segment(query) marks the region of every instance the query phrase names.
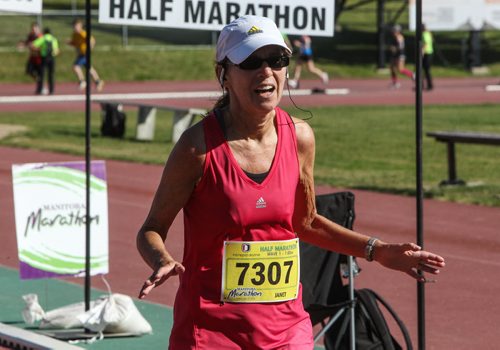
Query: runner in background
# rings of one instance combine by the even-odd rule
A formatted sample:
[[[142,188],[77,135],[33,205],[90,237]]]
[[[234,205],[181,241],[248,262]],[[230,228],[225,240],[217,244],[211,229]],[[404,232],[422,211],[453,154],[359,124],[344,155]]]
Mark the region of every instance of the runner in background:
[[[73,64],[73,69],[79,81],[79,86],[80,90],[84,90],[86,87],[86,81],[83,72],[82,67],[85,68],[86,62],[86,53],[87,47],[86,42],[87,34],[83,27],[83,22],[79,19],[75,19],[73,23],[73,33],[71,38],[68,42],[69,45],[75,47],[77,56]],[[96,85],[97,92],[102,90],[104,86],[104,81],[100,79],[98,74],[94,67],[90,67],[90,73],[91,77]],[[92,36],[90,42],[91,44],[91,48],[93,48],[95,44],[95,40]]]
[[[300,79],[302,70],[302,66],[305,64],[306,68],[312,73],[318,76],[322,81],[324,85],[328,85],[329,79],[328,74],[315,66],[313,58],[313,53],[311,43],[311,39],[308,35],[303,35],[298,39],[293,41],[293,45],[299,50],[298,55],[296,61],[294,72],[294,77],[287,82],[293,88],[298,88],[300,85]]]
[[[25,72],[30,76],[36,81],[40,75],[42,60],[39,51],[31,49],[31,43],[36,39],[42,36],[42,33],[39,25],[37,22],[33,22],[31,25],[30,31],[25,40],[21,41],[17,44],[18,49],[22,49],[27,48],[29,51],[29,56],[26,65]]]
[[[422,52],[423,56],[422,61],[422,66],[424,73],[426,81],[426,90],[431,91],[433,88],[433,81],[431,73],[431,67],[433,59],[434,47],[434,39],[432,34],[426,27],[424,23],[422,26],[422,39],[423,43]]]
[[[405,51],[405,39],[401,31],[401,26],[397,24],[393,26],[392,31],[391,40],[389,44],[390,60],[391,82],[391,88],[399,88],[401,85],[398,80],[398,74],[402,74],[414,81],[415,77],[413,72],[405,68],[405,62],[406,58]]]
[[[341,253],[378,261],[381,265],[404,272],[422,282],[427,281],[417,273],[417,268],[435,275],[444,264],[444,259],[411,243],[392,244],[346,229],[317,214],[315,206],[314,179],[313,175],[315,146],[313,130],[305,121],[293,117],[278,107],[287,80],[286,74],[291,52],[273,21],[265,17],[243,16],[224,27],[217,42],[215,73],[224,93],[206,117],[183,133],[168,158],[149,213],[137,236],[137,248],[152,271],[139,292],[141,299],[172,276],[180,275],[180,283],[174,306],[174,321],[169,343],[171,349],[314,349],[312,326],[308,313],[304,311],[298,271],[299,265],[298,239]],[[184,255],[182,263],[171,256],[164,243],[170,227],[181,209],[184,217]]]
[[[55,69],[56,61],[55,57],[59,54],[59,46],[58,41],[51,33],[50,28],[45,28],[43,36],[33,41],[30,48],[39,52],[41,57],[41,65],[40,74],[37,80],[36,94],[41,94],[46,92],[43,88],[45,78],[45,74],[47,76],[48,86],[48,93],[52,95],[54,93],[55,83]]]

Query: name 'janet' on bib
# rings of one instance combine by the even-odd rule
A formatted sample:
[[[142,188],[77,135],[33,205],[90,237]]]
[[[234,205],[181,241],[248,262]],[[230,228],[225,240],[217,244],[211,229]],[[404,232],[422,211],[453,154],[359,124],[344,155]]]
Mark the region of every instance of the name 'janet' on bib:
[[[277,302],[297,299],[300,276],[300,262],[298,238],[289,240],[277,241],[224,241],[222,276],[221,301],[235,303],[250,303]]]

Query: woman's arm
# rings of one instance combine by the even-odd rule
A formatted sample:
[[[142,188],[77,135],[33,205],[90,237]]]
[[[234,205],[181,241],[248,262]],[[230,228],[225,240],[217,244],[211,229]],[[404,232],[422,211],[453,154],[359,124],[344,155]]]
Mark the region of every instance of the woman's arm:
[[[309,125],[303,121],[295,119],[300,169],[300,180],[296,193],[296,201],[293,221],[294,227],[300,238],[306,242],[319,246],[325,249],[348,255],[371,258],[386,267],[404,272],[421,281],[425,281],[424,277],[417,274],[417,269],[434,274],[439,273],[439,268],[444,266],[444,259],[438,255],[423,251],[414,243],[391,244],[378,240],[373,243],[373,248],[368,247],[370,236],[355,232],[335,223],[320,215],[316,212],[313,174],[315,147],[315,141],[313,132]]]
[[[300,181],[296,192],[294,216],[294,226],[302,240],[326,249],[349,255],[358,256],[363,256],[364,249],[369,237],[359,234],[333,222],[320,215],[316,212],[315,201],[314,178],[313,172],[315,155],[315,140],[313,132],[309,125],[305,121],[295,120],[297,136],[300,171]]]
[[[169,228],[178,213],[187,202],[202,175],[205,158],[205,151],[203,129],[202,123],[198,123],[183,134],[173,149],[165,165],[158,189],[156,191],[149,213],[144,223],[138,233],[136,241],[138,250],[146,263],[151,267],[153,273],[145,282],[140,292],[139,298],[143,298],[155,287],[161,284],[171,276],[184,272],[184,267],[171,256],[165,246],[165,242]]]

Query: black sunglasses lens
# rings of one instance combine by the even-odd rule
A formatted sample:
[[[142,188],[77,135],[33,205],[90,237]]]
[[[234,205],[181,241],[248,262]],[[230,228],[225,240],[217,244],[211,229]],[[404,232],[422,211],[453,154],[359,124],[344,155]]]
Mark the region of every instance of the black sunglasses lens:
[[[275,62],[274,63],[273,65],[268,59],[268,63],[271,67],[272,68],[280,68],[285,67],[289,65],[289,57],[287,56],[279,56]]]
[[[241,69],[248,70],[254,70],[259,68],[262,66],[263,60],[257,57],[250,57],[248,58],[238,65]]]
[[[271,69],[277,69],[285,67],[289,65],[289,56],[274,56],[266,59],[255,57],[250,57],[238,65],[241,69],[248,70],[254,70],[260,68],[264,62],[268,62],[267,63]]]

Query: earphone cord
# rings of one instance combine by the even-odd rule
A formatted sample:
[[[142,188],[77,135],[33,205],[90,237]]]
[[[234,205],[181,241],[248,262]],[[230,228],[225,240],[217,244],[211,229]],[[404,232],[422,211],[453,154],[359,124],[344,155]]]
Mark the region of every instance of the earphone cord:
[[[288,82],[288,76],[286,80],[287,84],[286,84],[287,86],[288,94],[291,101],[295,108],[301,111],[309,114],[310,116],[306,118],[300,118],[305,121],[312,119],[314,115],[313,114],[310,110],[301,108],[302,107],[297,106],[295,102],[292,98],[292,96],[290,90],[290,86]]]

